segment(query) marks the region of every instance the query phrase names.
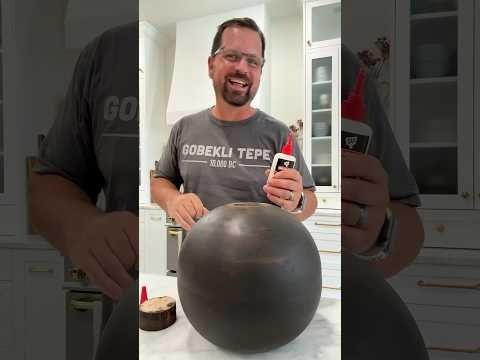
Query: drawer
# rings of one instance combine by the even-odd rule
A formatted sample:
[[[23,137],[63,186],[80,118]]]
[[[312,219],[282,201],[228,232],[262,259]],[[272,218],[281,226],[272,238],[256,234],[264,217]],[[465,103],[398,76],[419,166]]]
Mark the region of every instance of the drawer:
[[[324,208],[329,209],[341,209],[341,198],[340,193],[336,193],[332,194],[318,192],[316,193],[317,199],[317,208],[322,209]]]
[[[0,281],[3,280],[11,280],[12,276],[12,255],[11,250],[7,249],[0,249]]]
[[[467,266],[422,265],[414,265],[404,274],[398,275],[390,280],[389,282],[407,304],[420,304],[429,305],[480,308],[480,276],[478,276],[478,268]]]
[[[0,343],[0,348],[5,348],[13,345],[13,315],[12,286],[10,282],[6,282],[0,281]]]
[[[322,287],[325,287],[335,289],[341,289],[341,253],[332,253],[320,252],[321,263],[322,267]]]
[[[432,360],[446,359],[450,360],[454,359],[471,360],[480,360],[480,326],[475,326],[460,324],[455,324],[420,321],[417,324],[423,336],[426,345]]]
[[[467,248],[472,249],[480,249],[480,237],[477,236],[480,232],[480,215],[472,212],[456,211],[457,212],[431,211],[422,211],[421,215],[423,222],[425,234],[425,246],[430,247],[452,248],[463,249]]]

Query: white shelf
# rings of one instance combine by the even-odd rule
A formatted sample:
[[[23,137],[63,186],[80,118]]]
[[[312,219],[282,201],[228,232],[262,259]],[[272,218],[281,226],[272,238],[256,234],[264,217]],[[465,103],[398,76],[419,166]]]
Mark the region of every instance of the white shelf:
[[[415,142],[410,144],[411,149],[412,148],[455,148],[458,146],[456,142]]]
[[[331,164],[312,164],[312,167],[330,167],[333,165]]]
[[[415,14],[411,16],[411,20],[414,21],[420,21],[434,19],[446,19],[451,18],[459,16],[458,15],[457,11],[446,11],[442,12],[434,12],[418,14]]]
[[[446,77],[423,78],[419,78],[411,79],[411,83],[412,85],[433,84],[439,84],[456,83],[458,79],[457,76],[448,76]]]
[[[314,113],[329,112],[333,109],[329,108],[325,108],[327,109],[313,109],[312,112]]]
[[[313,137],[310,139],[315,140],[331,140],[331,136],[322,136],[318,137]]]
[[[312,86],[321,85],[332,84],[332,83],[331,79],[330,81],[324,81],[314,82],[313,81]]]

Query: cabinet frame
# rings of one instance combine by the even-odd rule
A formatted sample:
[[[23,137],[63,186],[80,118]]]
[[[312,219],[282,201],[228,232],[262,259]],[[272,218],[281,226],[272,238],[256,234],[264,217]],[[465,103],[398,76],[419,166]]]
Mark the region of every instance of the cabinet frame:
[[[305,92],[305,120],[304,133],[305,155],[307,164],[313,173],[312,162],[312,125],[313,121],[312,114],[312,64],[315,59],[328,58],[332,58],[332,83],[331,116],[331,186],[317,186],[317,191],[321,193],[339,193],[340,185],[340,171],[339,144],[340,128],[339,124],[340,82],[340,46],[327,46],[311,50],[306,53],[305,62],[305,77],[306,81]]]
[[[328,46],[341,45],[341,37],[320,41],[312,41],[312,14],[313,8],[337,3],[341,5],[341,0],[324,0],[308,1],[305,2],[305,11],[304,15],[305,23],[305,46],[308,48],[312,48]]]
[[[457,173],[458,185],[457,194],[439,195],[421,194],[422,207],[434,209],[444,208],[455,209],[474,209],[474,172],[473,168],[474,160],[474,138],[473,134],[474,122],[474,99],[473,95],[474,83],[471,75],[474,69],[473,37],[474,27],[474,18],[473,14],[474,4],[472,0],[458,1],[457,22],[458,26],[457,41],[458,47],[457,54],[458,58],[457,83]],[[397,48],[395,52],[396,56],[395,81],[396,87],[394,91],[396,96],[394,129],[398,137],[399,144],[408,166],[410,162],[410,93],[411,87],[410,64],[411,10],[409,1],[395,0],[396,20],[395,32]],[[461,193],[467,193],[468,197],[463,197]],[[477,179],[477,188],[480,183]],[[478,32],[478,19],[476,24]],[[408,118],[408,121],[401,121]]]

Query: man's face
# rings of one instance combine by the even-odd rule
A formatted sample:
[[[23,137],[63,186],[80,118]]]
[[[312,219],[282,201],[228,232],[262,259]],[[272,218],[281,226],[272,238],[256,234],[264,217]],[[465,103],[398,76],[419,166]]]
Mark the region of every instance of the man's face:
[[[220,50],[216,56],[210,57],[208,61],[209,69],[209,75],[213,82],[216,95],[221,96],[228,104],[240,107],[251,103],[258,90],[262,70],[262,66],[256,66],[258,60],[262,60],[262,46],[260,37],[258,33],[250,29],[242,27],[230,27],[225,30],[222,35],[222,42]],[[237,54],[243,54],[238,58]]]

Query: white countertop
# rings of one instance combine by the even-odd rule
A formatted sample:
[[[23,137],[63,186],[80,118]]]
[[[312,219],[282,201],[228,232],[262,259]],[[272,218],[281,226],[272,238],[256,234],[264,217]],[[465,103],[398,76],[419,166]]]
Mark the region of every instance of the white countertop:
[[[150,274],[140,274],[139,286],[146,285],[149,298],[161,296],[170,296],[177,300],[176,310],[177,319],[173,325],[166,329],[156,332],[151,332],[139,330],[139,360],[217,360],[240,359],[285,360],[309,360],[313,359],[332,360],[337,360],[341,358],[341,304],[339,300],[322,298],[313,320],[301,335],[288,344],[266,353],[247,355],[232,353],[224,350],[212,344],[203,338],[191,325],[185,315],[181,306],[177,290],[177,278]]]

